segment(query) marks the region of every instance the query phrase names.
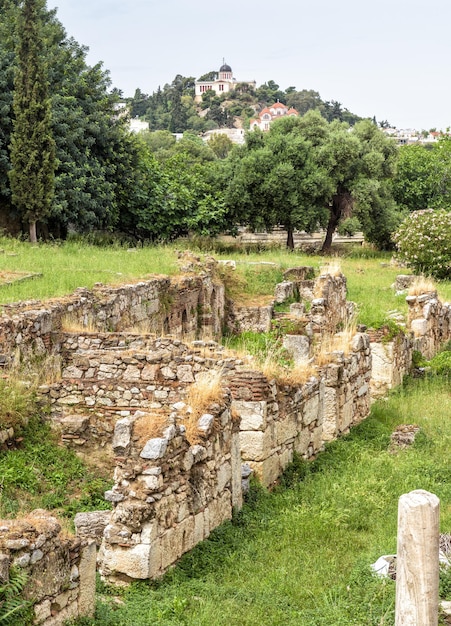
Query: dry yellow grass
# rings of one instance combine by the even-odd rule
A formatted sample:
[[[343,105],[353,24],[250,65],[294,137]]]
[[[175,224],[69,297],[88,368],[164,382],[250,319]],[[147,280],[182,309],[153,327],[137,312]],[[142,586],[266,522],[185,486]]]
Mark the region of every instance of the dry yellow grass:
[[[144,446],[149,439],[161,437],[163,430],[169,425],[169,416],[164,413],[149,413],[139,417],[134,423],[133,430],[133,435],[137,440],[138,444]]]
[[[92,319],[89,319],[87,324],[83,324],[75,315],[68,314],[63,316],[61,322],[62,330],[69,333],[95,333],[99,330],[96,328]]]
[[[432,279],[428,277],[422,276],[418,276],[413,282],[408,291],[408,295],[420,295],[437,291],[437,287]]]
[[[224,397],[224,391],[222,387],[222,370],[210,370],[210,371],[199,374],[196,380],[189,388],[186,398],[186,402],[192,411],[187,414],[184,424],[186,428],[186,433],[188,440],[191,444],[198,443],[202,438],[202,434],[198,428],[198,420],[207,411],[211,404],[216,403],[220,403]]]
[[[292,369],[287,369],[280,372],[277,381],[283,384],[294,386],[301,386],[307,383],[310,379],[312,377],[316,376],[317,372],[317,368],[315,363],[308,361],[294,365]]]
[[[331,353],[337,351],[343,352],[346,357],[351,350],[352,340],[357,331],[355,321],[352,321],[340,332],[333,335],[329,334],[323,335],[314,349],[315,362],[317,366],[321,367],[331,361]]]

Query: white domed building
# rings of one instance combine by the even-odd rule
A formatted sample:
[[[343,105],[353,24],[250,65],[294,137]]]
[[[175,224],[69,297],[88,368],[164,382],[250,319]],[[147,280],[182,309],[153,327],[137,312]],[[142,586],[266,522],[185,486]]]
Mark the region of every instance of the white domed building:
[[[214,80],[206,81],[195,81],[195,102],[202,102],[202,95],[206,92],[210,90],[214,91],[217,96],[222,95],[234,90],[238,82],[235,77],[234,79],[232,68],[224,61],[222,66],[220,67],[219,72]],[[239,81],[240,84],[244,83],[255,89],[256,87],[256,81]]]

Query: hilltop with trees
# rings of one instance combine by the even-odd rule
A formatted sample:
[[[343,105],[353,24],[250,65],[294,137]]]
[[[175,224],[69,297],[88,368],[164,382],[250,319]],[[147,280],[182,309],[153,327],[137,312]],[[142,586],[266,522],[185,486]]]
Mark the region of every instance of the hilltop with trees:
[[[323,101],[317,91],[304,89],[298,91],[293,85],[283,91],[273,79],[254,89],[247,83],[237,83],[234,90],[219,96],[211,89],[202,94],[202,103],[196,104],[194,96],[195,92],[195,78],[177,75],[171,83],[159,88],[149,96],[137,88],[133,97],[128,100],[131,117],[137,117],[148,122],[150,131],[167,130],[174,133],[193,132],[203,132],[217,128],[248,127],[249,119],[264,108],[273,104],[279,100],[288,106],[296,109],[301,116],[311,110],[317,111],[330,123],[335,120],[353,125],[362,118],[352,113],[337,101]],[[217,72],[211,71],[201,76],[198,80],[209,80],[215,76]]]
[[[179,76],[149,97],[138,89],[127,105],[132,115],[149,120],[150,130],[136,135],[130,133],[127,115],[118,107],[121,97],[101,63],[90,67],[86,61],[87,50],[67,35],[54,10],[48,11],[44,0],[0,0],[0,225],[12,234],[28,233],[31,240],[66,237],[68,233],[106,232],[129,242],[169,241],[191,233],[214,236],[221,232],[235,233],[238,226],[246,225],[252,229],[270,229],[283,224],[288,232],[287,246],[293,246],[293,230],[327,229],[322,252],[329,252],[335,229],[351,233],[360,228],[379,247],[393,246],[392,234],[404,215],[421,208],[449,208],[451,139],[445,134],[431,150],[421,146],[397,147],[394,141],[386,137],[375,120],[362,120],[334,101],[324,102],[316,91],[288,88],[284,91],[272,80],[254,89],[251,83],[237,83],[232,91],[218,97],[211,88],[195,101],[195,78]],[[297,110],[300,116],[275,120],[268,132],[246,132],[244,146],[234,145],[227,136],[216,134],[205,144],[199,135],[205,130],[240,125],[244,127],[251,116],[280,99]],[[215,72],[209,72],[200,78],[209,79]]]

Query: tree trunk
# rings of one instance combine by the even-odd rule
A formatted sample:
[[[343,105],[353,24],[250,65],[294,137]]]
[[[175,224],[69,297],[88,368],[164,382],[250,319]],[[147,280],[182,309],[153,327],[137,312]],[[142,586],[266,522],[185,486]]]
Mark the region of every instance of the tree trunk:
[[[288,226],[287,229],[287,248],[292,251],[294,248],[293,228],[290,226]]]
[[[29,239],[32,244],[37,244],[37,242],[36,221],[35,220],[29,222]]]
[[[351,215],[352,206],[352,197],[349,192],[343,191],[339,192],[333,197],[331,206],[329,207],[330,213],[329,221],[327,227],[326,236],[321,249],[321,254],[326,254],[330,252],[332,244],[333,235],[342,217]]]

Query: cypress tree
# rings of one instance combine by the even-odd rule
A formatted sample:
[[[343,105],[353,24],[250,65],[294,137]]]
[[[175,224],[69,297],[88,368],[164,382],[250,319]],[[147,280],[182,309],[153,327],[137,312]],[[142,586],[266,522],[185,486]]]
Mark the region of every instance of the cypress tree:
[[[17,66],[14,82],[14,91],[13,108],[15,118],[11,140],[11,162],[12,168],[9,174],[12,194],[12,201],[21,216],[22,220],[28,224],[30,242],[37,242],[36,226],[37,220],[44,221],[50,212],[54,189],[54,181],[56,165],[56,149],[51,127],[51,103],[42,29],[42,13],[45,7],[45,0],[23,0],[18,23]]]

